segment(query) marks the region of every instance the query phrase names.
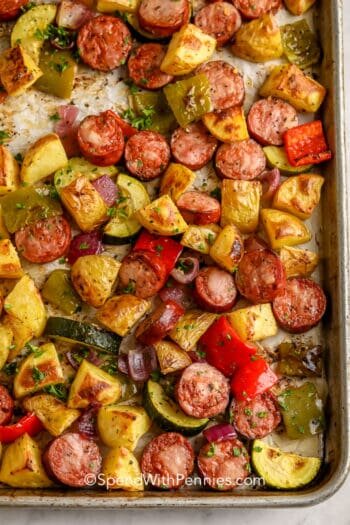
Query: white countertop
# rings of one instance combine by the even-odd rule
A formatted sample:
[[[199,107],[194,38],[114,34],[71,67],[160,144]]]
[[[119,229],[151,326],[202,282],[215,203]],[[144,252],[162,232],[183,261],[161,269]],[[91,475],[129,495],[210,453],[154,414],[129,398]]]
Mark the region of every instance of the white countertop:
[[[167,525],[174,525],[190,523],[194,525],[212,525],[214,520],[217,525],[230,525],[235,522],[240,525],[246,525],[254,522],[263,525],[280,525],[281,521],[283,525],[323,525],[335,523],[339,525],[350,525],[350,476],[347,481],[334,497],[315,507],[297,509],[265,510],[217,510],[163,510],[146,510],[132,511],[126,510],[94,511],[54,510],[4,509],[0,510],[0,525],[70,525],[73,521],[75,525],[109,525],[126,523],[132,525],[142,523],[142,525],[161,525],[165,520]],[[350,87],[350,11],[345,9],[344,33],[345,37],[345,72],[346,84]],[[350,122],[350,99],[346,97],[347,122]],[[348,156],[348,166],[350,166],[350,146]],[[348,143],[350,143],[350,131]]]

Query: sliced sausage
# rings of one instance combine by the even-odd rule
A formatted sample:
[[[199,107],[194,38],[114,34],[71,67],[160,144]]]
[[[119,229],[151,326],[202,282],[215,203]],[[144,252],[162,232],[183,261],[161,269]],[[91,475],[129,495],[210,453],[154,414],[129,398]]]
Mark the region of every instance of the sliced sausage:
[[[263,145],[273,145],[278,146],[283,145],[283,134],[288,130],[298,125],[298,118],[296,110],[288,103],[279,99],[271,97],[259,100],[252,105],[248,114],[247,121],[248,128],[250,135]]]
[[[208,418],[213,417],[224,412],[228,404],[229,398],[229,387],[227,378],[215,368],[205,363],[194,363],[184,370],[176,387],[176,397],[179,404],[182,409],[187,415],[199,418]]]
[[[211,61],[202,65],[197,69],[197,73],[202,73],[206,75],[210,84],[210,94],[213,110],[224,110],[234,106],[241,105],[244,99],[245,93],[244,83],[242,74],[233,66],[224,61]]]
[[[249,456],[247,451],[243,444],[237,439],[231,439],[217,442],[206,443],[200,450],[198,458],[198,468],[206,484],[213,489],[225,491],[230,490],[241,484],[250,472]]]
[[[137,297],[145,299],[153,296],[164,286],[166,278],[166,269],[162,260],[158,255],[148,252],[139,250],[134,251],[124,258],[118,275],[120,288],[124,291],[128,291],[130,293],[134,293]]]
[[[204,32],[215,38],[219,47],[223,46],[229,42],[235,33],[240,28],[242,21],[239,11],[230,3],[224,1],[222,2],[218,2],[207,5],[200,10],[196,15],[194,21],[195,25],[199,27]]]
[[[176,283],[172,284],[169,280],[167,284],[159,293],[160,299],[164,302],[174,302],[176,303],[186,310],[192,306],[193,306],[193,303],[191,295],[191,290],[185,285]]]
[[[190,7],[189,0],[166,0],[141,0],[138,12],[138,17],[140,24],[143,28],[156,36],[169,36],[178,30],[184,24],[189,21],[190,11]]]
[[[21,8],[28,4],[29,0],[0,0],[0,21],[6,21],[11,20],[19,16],[21,12]]]
[[[170,148],[165,138],[159,132],[145,131],[140,131],[131,137],[128,141],[125,150],[125,154],[126,166],[131,173],[141,180],[146,181],[152,180],[158,177],[164,172],[168,165],[170,158]]]
[[[138,47],[128,60],[128,69],[129,75],[134,83],[138,86],[145,89],[155,90],[160,89],[173,80],[172,76],[162,72],[160,67],[166,52],[166,48],[160,44],[156,43],[147,43]]]
[[[130,31],[120,18],[103,15],[93,19],[83,25],[78,34],[77,44],[80,55],[83,61],[89,66],[94,69],[107,72],[116,68],[125,63],[132,47],[132,41]]]
[[[205,225],[219,222],[221,213],[221,207],[219,201],[216,199],[203,192],[195,191],[189,191],[181,195],[176,204],[187,223],[202,225]]]
[[[223,144],[219,147],[216,155],[215,164],[216,170],[219,175],[224,178],[246,180],[252,180],[259,176],[259,174],[266,168],[266,159],[262,147],[252,139],[247,139],[245,140],[228,144]]]
[[[239,264],[236,274],[236,284],[239,291],[242,295],[255,304],[270,302],[283,293],[286,283],[286,274],[282,263],[280,259],[275,253],[268,249],[259,249],[245,254]]]
[[[229,311],[233,306],[237,297],[237,290],[235,285],[234,278],[229,272],[213,266],[202,269],[196,278],[195,283],[195,298],[199,305],[206,310],[219,313]]]
[[[213,137],[202,123],[198,122],[199,123],[193,123],[185,128],[178,127],[171,136],[171,151],[174,158],[180,163],[193,170],[198,170],[205,166],[212,158],[218,145],[217,139]]]
[[[274,168],[270,170],[264,170],[256,179],[261,182],[262,186],[262,192],[261,201],[264,207],[270,205],[273,198],[279,186],[281,181],[281,177],[280,172],[278,168]]]
[[[141,469],[146,482],[158,488],[176,489],[183,485],[194,469],[194,452],[189,441],[179,433],[171,432],[161,434],[154,438],[147,444],[143,451],[141,462]]]
[[[263,239],[256,235],[251,235],[245,239],[244,242],[244,246],[245,252],[248,252],[258,250],[263,250],[268,248],[267,244]]]
[[[319,323],[325,312],[326,306],[326,297],[321,287],[314,280],[303,278],[292,278],[287,281],[284,292],[273,301],[273,312],[278,323],[285,331],[292,333],[302,333],[307,331]]]
[[[80,149],[83,155],[92,163],[99,166],[107,166],[112,165],[118,162],[122,156],[124,149],[124,135],[118,120],[113,111],[109,110],[95,116],[87,116],[79,125],[77,136]]]
[[[246,18],[250,19],[259,18],[272,9],[273,5],[276,5],[276,0],[232,0],[234,5],[242,14]]]
[[[13,414],[14,406],[14,402],[8,390],[5,386],[0,385],[0,425],[5,425],[10,422]]]
[[[71,487],[81,488],[89,485],[94,476],[97,477],[101,470],[102,458],[97,444],[92,440],[88,439],[77,433],[66,433],[53,440],[49,445],[44,454],[43,459],[45,467],[49,476],[51,476],[54,480]]]
[[[151,345],[161,340],[174,328],[178,321],[185,311],[180,305],[175,302],[168,302],[162,304],[147,318],[138,326],[135,334],[137,339],[141,342],[147,345]]]
[[[243,400],[241,401],[233,400],[230,409],[230,414],[232,418],[232,422],[239,434],[249,439],[259,439],[264,437],[271,433],[279,424],[281,420],[281,415],[274,396],[270,392],[266,392],[257,396],[251,400]]]
[[[71,240],[71,227],[67,220],[62,216],[57,216],[41,220],[33,224],[22,228],[15,233],[15,242],[17,250],[24,258],[33,263],[37,263],[41,264],[53,261],[64,255],[68,250]]]

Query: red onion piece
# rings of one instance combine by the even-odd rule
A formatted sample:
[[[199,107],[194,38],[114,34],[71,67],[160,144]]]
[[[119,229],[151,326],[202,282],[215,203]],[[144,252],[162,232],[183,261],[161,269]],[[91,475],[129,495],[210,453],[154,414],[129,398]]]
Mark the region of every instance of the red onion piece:
[[[176,286],[165,287],[159,292],[159,296],[163,302],[167,302],[172,301],[183,307],[185,309],[189,308],[192,304],[192,301],[189,295],[189,290],[183,286],[179,285],[174,285]]]
[[[204,355],[201,355],[198,351],[192,350],[194,351],[189,351],[188,353],[192,361],[192,362],[197,363],[197,362],[201,363],[205,363],[206,361],[206,359]]]
[[[55,124],[54,129],[55,133],[57,133],[61,137],[67,136],[77,126],[76,121],[79,113],[79,109],[74,105],[63,105],[58,107],[57,112],[60,118]]]
[[[203,431],[204,436],[208,442],[218,442],[238,437],[237,436],[237,433],[232,425],[228,423],[222,423],[215,425],[208,428]]]
[[[89,354],[83,359],[85,359],[96,366],[99,366],[103,362],[96,351],[92,349],[89,349]],[[77,360],[75,356],[73,351],[69,351],[66,353],[66,357],[69,364],[76,370],[79,368],[80,364],[79,360]]]
[[[60,50],[68,50],[73,49],[73,48],[75,45],[75,40],[73,35],[72,33],[70,40],[68,40],[66,44],[63,45],[57,37],[56,38],[52,38],[50,39],[50,43],[55,49]]]
[[[93,18],[94,14],[90,9],[81,3],[77,1],[67,0],[62,0],[58,8],[56,18],[56,22],[59,27],[63,27],[67,29],[76,30],[80,28],[84,24],[92,18]]]
[[[146,381],[149,377],[151,372],[157,369],[157,360],[155,351],[153,347],[149,346],[150,347],[140,348],[129,351],[128,356],[128,364],[129,374],[131,378],[135,381]]]
[[[275,168],[271,170],[266,170],[261,173],[257,178],[262,184],[262,202],[265,204],[269,204],[271,201],[280,183],[280,173],[279,169]]]
[[[195,257],[181,257],[178,261],[176,266],[170,274],[176,281],[182,284],[187,284],[191,282],[195,279],[199,272],[199,260]]]
[[[67,258],[68,258],[68,262],[72,265],[79,257],[87,255],[93,255],[102,253],[103,247],[101,237],[101,233],[98,231],[76,235],[71,242]]]
[[[83,412],[76,422],[75,425],[78,433],[89,439],[98,439],[97,433],[96,424],[97,411],[100,405],[96,404]]]
[[[117,364],[118,370],[122,373],[128,375],[129,371],[128,362],[128,358],[127,354],[120,354],[119,356],[118,354]]]
[[[92,182],[92,184],[101,196],[105,202],[108,207],[110,207],[114,205],[118,196],[118,192],[116,184],[112,180],[108,175],[103,175],[97,179]]]

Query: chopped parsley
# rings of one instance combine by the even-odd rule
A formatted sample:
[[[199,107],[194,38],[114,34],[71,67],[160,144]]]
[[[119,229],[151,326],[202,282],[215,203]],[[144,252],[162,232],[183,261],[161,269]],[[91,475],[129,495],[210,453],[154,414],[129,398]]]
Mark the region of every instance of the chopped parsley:
[[[60,116],[59,116],[58,112],[57,112],[53,114],[48,118],[52,121],[57,121],[61,120]]]
[[[232,455],[236,457],[239,457],[241,454],[241,449],[237,447],[233,447],[232,451]]]
[[[150,129],[153,123],[153,115],[155,114],[155,110],[153,106],[145,106],[137,115],[130,107],[123,113],[122,117],[126,120],[135,128],[139,130],[145,130]]]
[[[11,135],[10,134],[8,131],[4,130],[0,130],[0,145],[1,145],[9,139]]]
[[[89,243],[83,242],[81,244],[80,242],[79,249],[81,250],[85,250],[89,249],[90,246]]]
[[[57,384],[55,385],[50,385],[46,386],[43,390],[47,393],[52,395],[58,399],[64,401],[66,400],[68,396],[68,392],[66,386],[63,384]]]
[[[123,290],[123,292],[127,294],[129,293],[133,293],[135,290],[135,282],[131,281],[130,280],[128,284]]]
[[[37,367],[34,366],[32,369],[32,377],[35,383],[36,384],[41,382],[45,378],[46,374]]]

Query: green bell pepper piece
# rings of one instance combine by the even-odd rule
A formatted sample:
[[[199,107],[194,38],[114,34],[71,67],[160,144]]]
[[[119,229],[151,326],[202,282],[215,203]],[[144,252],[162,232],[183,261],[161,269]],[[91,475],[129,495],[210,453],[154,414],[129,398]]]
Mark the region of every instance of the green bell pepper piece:
[[[71,283],[70,276],[70,272],[67,270],[61,270],[57,269],[50,274],[41,291],[43,298],[47,300],[49,303],[58,308],[64,313],[68,315],[72,315],[81,309],[82,303],[79,297],[76,293]]]
[[[292,342],[284,342],[279,345],[278,350],[280,359],[277,368],[278,372],[282,375],[298,377],[310,377],[321,376],[322,370],[322,347],[319,345],[315,345],[310,343],[297,340]]]
[[[281,30],[282,44],[285,56],[292,63],[304,69],[319,62],[321,51],[315,34],[310,29],[307,21],[303,19],[293,23],[285,25],[280,28]]]
[[[162,92],[155,92],[139,91],[129,96],[130,105],[136,114],[128,118],[131,124],[138,129],[147,129],[158,132],[163,134],[167,133],[176,127],[176,121],[164,95]]]
[[[40,57],[39,66],[43,74],[35,83],[36,88],[43,92],[65,99],[70,99],[74,84],[76,68],[76,63],[73,59],[69,51],[52,51],[52,49],[45,48],[42,52]]]

